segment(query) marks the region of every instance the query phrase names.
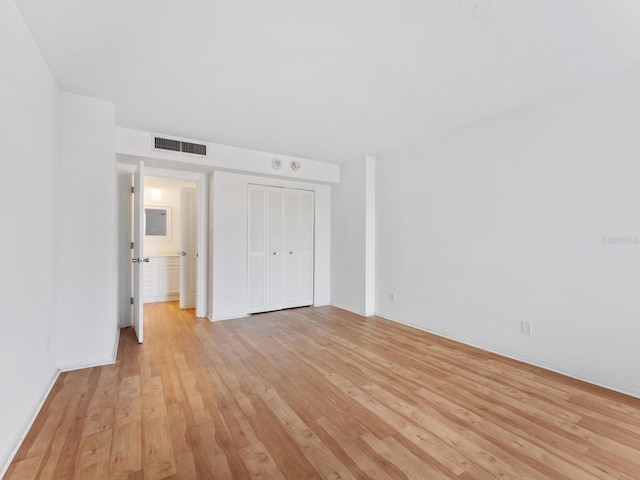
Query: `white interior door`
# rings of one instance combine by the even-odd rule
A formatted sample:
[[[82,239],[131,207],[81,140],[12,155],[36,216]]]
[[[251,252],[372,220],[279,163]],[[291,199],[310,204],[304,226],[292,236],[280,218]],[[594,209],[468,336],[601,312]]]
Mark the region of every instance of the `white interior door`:
[[[261,312],[265,310],[265,277],[266,243],[265,239],[266,225],[266,186],[249,185],[248,190],[248,202],[249,206],[248,215],[248,225],[249,229],[248,246],[249,313]]]
[[[267,187],[266,238],[266,270],[265,277],[266,299],[266,310],[274,310],[282,308],[282,290],[281,286],[282,274],[282,207],[283,188]]]
[[[118,252],[118,309],[119,327],[123,328],[132,326],[133,320],[133,310],[131,302],[133,284],[132,282],[133,278],[132,249],[133,233],[132,228],[133,224],[132,207],[132,175],[133,169],[120,165],[118,167],[118,217],[119,221]]]
[[[132,263],[133,267],[133,327],[139,343],[143,343],[143,307],[142,294],[144,257],[143,256],[144,224],[144,162],[141,160],[134,173],[133,214],[133,220],[134,243]]]
[[[299,306],[308,305],[312,305],[314,300],[314,240],[315,236],[314,231],[315,216],[314,203],[314,192],[310,191],[299,191],[299,204],[298,248],[297,259],[298,272],[297,275],[297,284],[298,292],[297,301]]]
[[[196,304],[196,294],[197,284],[196,280],[197,268],[197,236],[196,191],[194,188],[182,187],[180,190],[180,208],[181,212],[180,223],[180,248],[181,252],[180,263],[180,308],[194,308]]]
[[[299,211],[298,190],[290,189],[283,189],[283,248],[282,261],[283,265],[282,286],[283,308],[297,306],[298,298],[298,261],[299,255],[298,246],[299,220]]]

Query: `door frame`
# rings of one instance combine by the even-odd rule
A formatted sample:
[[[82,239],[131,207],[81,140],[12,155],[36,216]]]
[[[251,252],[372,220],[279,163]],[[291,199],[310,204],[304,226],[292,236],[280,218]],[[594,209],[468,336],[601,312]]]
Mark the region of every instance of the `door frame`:
[[[209,251],[208,237],[209,225],[209,184],[208,173],[152,167],[145,164],[145,175],[187,180],[196,182],[197,210],[197,245],[198,255],[197,268],[196,317],[207,317],[209,305],[209,265],[208,261]],[[118,236],[118,250],[120,259],[118,276],[119,288],[119,327],[123,328],[132,325],[133,313],[130,303],[130,297],[132,292],[131,263],[131,251],[130,247],[132,228],[126,226],[123,222],[132,222],[131,194],[129,191],[126,196],[119,201],[119,223],[121,231]],[[130,179],[136,168],[135,164],[119,161],[118,166],[119,175],[128,175]]]
[[[197,239],[196,310],[195,315],[200,318],[208,316],[208,215],[209,199],[208,191],[209,185],[207,173],[201,173],[189,171],[152,167],[145,167],[145,176],[149,176],[171,178],[183,180],[195,181],[196,185],[197,219]]]
[[[197,187],[179,187],[180,195],[180,223],[179,227],[180,233],[180,270],[179,274],[180,290],[179,298],[180,304],[180,308],[194,308],[196,303],[197,293],[192,299],[189,289],[189,285],[194,286],[190,281],[197,273],[197,266],[194,272],[188,266],[193,258],[193,243],[189,246],[186,239],[191,238],[192,227],[195,227],[196,233],[195,255],[198,252],[197,243],[198,220],[196,216],[191,222],[189,214],[190,210],[187,206],[192,203],[190,199],[193,198],[195,205],[197,215]]]

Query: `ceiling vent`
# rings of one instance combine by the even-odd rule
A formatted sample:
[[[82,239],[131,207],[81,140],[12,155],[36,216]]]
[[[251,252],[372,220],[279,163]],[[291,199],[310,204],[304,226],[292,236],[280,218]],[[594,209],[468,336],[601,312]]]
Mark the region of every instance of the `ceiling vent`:
[[[172,139],[154,136],[154,149],[170,151],[201,156],[206,156],[207,154],[206,144],[200,144]]]

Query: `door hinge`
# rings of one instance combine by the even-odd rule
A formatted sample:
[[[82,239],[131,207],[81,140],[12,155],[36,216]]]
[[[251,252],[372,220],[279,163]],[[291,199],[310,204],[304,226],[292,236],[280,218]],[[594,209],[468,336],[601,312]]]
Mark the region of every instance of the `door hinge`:
[[[131,249],[134,249],[134,242],[131,242]]]
[[[134,303],[134,299],[132,296],[130,299],[130,304],[133,305]]]
[[[131,186],[131,193],[133,194],[135,190],[133,186]]]

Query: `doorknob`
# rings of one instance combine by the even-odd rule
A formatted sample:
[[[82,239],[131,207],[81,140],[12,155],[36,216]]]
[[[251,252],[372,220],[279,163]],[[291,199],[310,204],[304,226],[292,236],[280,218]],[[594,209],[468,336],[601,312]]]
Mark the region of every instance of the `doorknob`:
[[[142,263],[144,262],[149,263],[150,260],[149,257],[144,257],[146,258],[132,258],[132,263]]]
[[[186,252],[183,251],[181,252],[180,253],[181,256],[186,256]]]

